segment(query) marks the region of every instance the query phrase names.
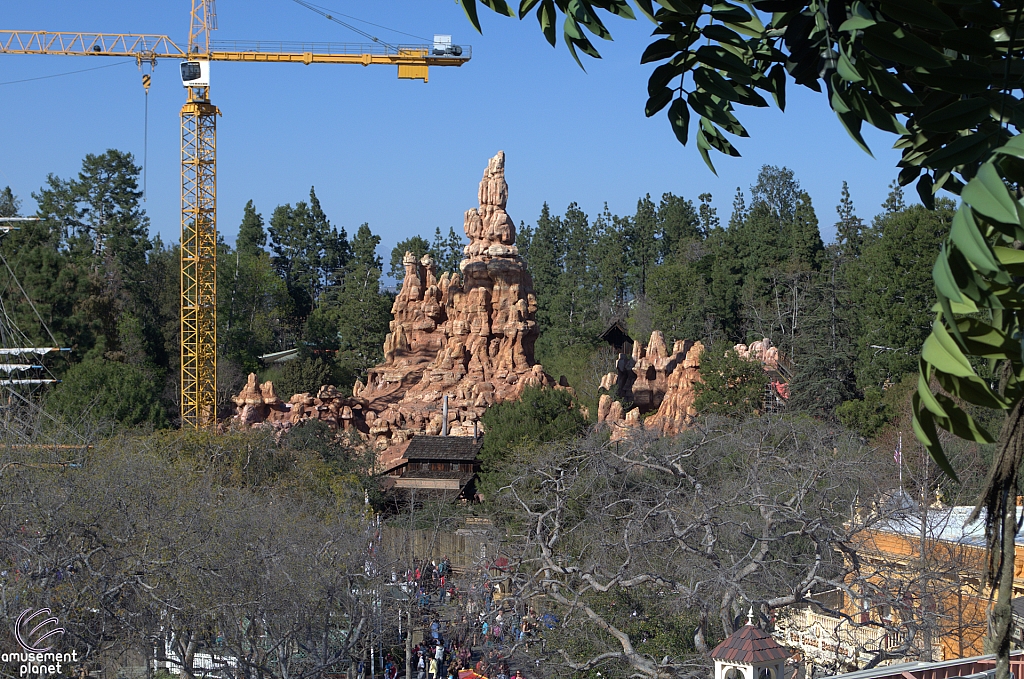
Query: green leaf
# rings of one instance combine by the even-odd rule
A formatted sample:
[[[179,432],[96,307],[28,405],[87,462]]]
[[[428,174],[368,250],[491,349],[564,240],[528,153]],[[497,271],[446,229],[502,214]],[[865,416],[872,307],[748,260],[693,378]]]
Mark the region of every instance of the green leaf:
[[[948,418],[948,413],[942,406],[935,397],[924,378],[924,373],[919,372],[918,381],[918,390],[917,392],[920,396],[920,402],[926,409],[934,415],[940,418]]]
[[[675,91],[667,87],[664,87],[649,98],[645,107],[645,116],[652,117],[665,107],[671,101]]]
[[[994,246],[993,251],[997,260],[1004,267],[1012,274],[1017,276],[1024,275],[1024,250],[1019,250],[1011,247],[999,246]]]
[[[967,260],[982,272],[989,274],[994,274],[1000,272],[1001,268],[984,237],[980,232],[969,210],[958,210],[953,218],[950,234],[950,238]]]
[[[862,30],[877,23],[874,19],[858,16],[852,16],[841,24],[839,28],[839,32],[854,32],[858,30]]]
[[[690,92],[687,98],[690,107],[695,113],[716,123],[732,133],[744,137],[749,135],[732,113],[727,110],[728,103],[724,100],[716,100],[713,96],[700,92]]]
[[[708,152],[711,147],[704,133],[703,129],[698,129],[696,140],[697,140],[697,147],[700,154],[706,164],[713,173],[717,176],[717,172],[711,160]]]
[[[847,56],[845,50],[841,49],[837,67],[837,72],[843,80],[850,82],[862,82],[864,79],[858,72]]]
[[[880,59],[894,61],[909,66],[930,69],[945,68],[949,63],[946,57],[919,38],[906,32],[892,24],[876,24],[864,29],[864,44],[868,51]]]
[[[947,246],[943,244],[933,266],[933,280],[940,295],[955,303],[973,302],[967,298],[963,297],[950,266],[948,259]]]
[[[603,8],[611,13],[624,19],[635,20],[635,15],[626,0],[620,0],[616,1],[613,1]]]
[[[555,22],[557,15],[553,0],[542,0],[541,5],[537,8],[536,16],[540,25],[545,38],[552,46],[556,46],[557,36],[555,26]]]
[[[645,50],[639,63],[644,64],[669,58],[675,55],[679,50],[676,42],[670,38],[662,38],[650,44]]]
[[[706,26],[701,30],[701,34],[711,40],[736,46],[746,51],[750,50],[744,40],[735,32],[719,24],[711,24]]]
[[[922,348],[921,358],[939,370],[948,374],[960,377],[975,377],[976,373],[953,338],[949,334],[941,320],[937,319],[933,324],[932,332],[926,339]]]
[[[729,73],[733,79],[749,82],[751,73],[750,67],[734,54],[717,45],[703,45],[696,52],[697,58],[705,64],[713,68]]]
[[[597,15],[590,11],[586,3],[576,0],[569,0],[567,10],[577,21],[585,27],[593,34],[605,40],[612,40],[611,34],[600,20]]]
[[[674,133],[678,141],[685,146],[687,142],[689,118],[690,114],[685,100],[681,98],[676,98],[672,103],[668,112],[668,116]]]
[[[971,179],[961,193],[962,200],[971,206],[976,211],[988,218],[1006,224],[1018,224],[1019,220],[1015,200],[1010,194],[994,166],[990,163],[985,163],[979,170],[977,175]]]
[[[940,393],[935,395],[936,401],[944,407],[948,415],[942,426],[955,435],[966,440],[970,440],[980,443],[994,443],[995,440],[990,433],[965,411],[946,395]]]
[[[522,0],[520,4],[519,11],[519,18],[520,20],[524,18],[526,14],[530,12],[537,4],[541,0]]]
[[[504,0],[479,0],[485,5],[497,13],[510,17],[515,17],[516,13],[512,9]]]
[[[862,149],[871,156],[873,156],[860,131],[862,120],[858,115],[850,111],[844,112],[837,111],[837,115],[847,132]]]
[[[854,109],[870,124],[879,129],[898,134],[908,134],[906,129],[893,113],[887,111],[875,100],[871,94],[860,88],[854,87],[850,89],[851,99],[854,104]]]
[[[950,464],[943,451],[934,424],[934,420],[931,414],[926,409],[922,410],[920,406],[920,399],[919,394],[915,393],[912,399],[912,406],[914,414],[912,424],[916,437],[926,449],[939,468],[953,480],[958,481],[958,477]]]
[[[459,3],[463,8],[470,22],[477,31],[482,34],[482,30],[479,19],[476,4],[476,0],[459,0]]]
[[[1008,140],[1005,144],[997,149],[994,153],[998,154],[1011,156],[1024,159],[1024,135],[1016,135]]]
[[[1004,358],[1020,351],[1020,343],[1007,336],[1003,331],[976,318],[963,318],[958,321],[958,325],[963,342],[964,347],[972,356],[986,358]]]
[[[716,71],[703,67],[693,69],[692,74],[694,81],[702,91],[715,95],[723,99],[735,101],[740,98],[737,93],[724,77]]]
[[[866,80],[872,91],[884,98],[909,107],[921,106],[921,102],[915,94],[907,89],[899,79],[887,70],[872,57],[865,52],[860,52],[858,60],[859,72]]]
[[[671,62],[661,65],[654,69],[648,81],[648,92],[650,96],[664,88],[675,78],[682,74],[686,67],[686,61],[673,59]]]
[[[936,110],[920,119],[917,123],[924,129],[936,132],[954,132],[971,128],[975,125],[989,118],[990,105],[987,100],[980,98],[969,98],[971,99],[960,100]]]
[[[935,206],[934,199],[932,177],[926,173],[921,176],[916,185],[916,188],[923,205],[927,208],[933,210]]]
[[[735,23],[745,23],[751,20],[751,14],[742,8],[728,3],[721,2],[713,4],[710,13],[712,18],[719,21]]]
[[[936,169],[949,169],[959,166],[973,163],[984,157],[991,147],[994,140],[991,133],[972,133],[961,137],[928,155],[925,164],[929,167]]]
[[[773,84],[772,93],[775,100],[781,111],[785,111],[786,99],[785,86],[786,88],[786,70],[782,64],[777,64],[768,72],[768,77]]]
[[[948,30],[939,37],[943,46],[959,53],[974,56],[991,56],[995,51],[995,42],[988,32],[978,28],[962,28],[958,30]]]
[[[636,0],[637,5],[641,11],[651,22],[656,23],[655,12],[651,0]]]
[[[938,90],[951,93],[964,95],[985,93],[993,84],[993,78],[986,67],[978,63],[961,60],[955,60],[945,68],[935,69],[925,72],[917,72],[917,78],[921,83]]]
[[[940,9],[927,0],[884,0],[880,6],[882,13],[897,21],[907,23],[921,28],[944,31],[951,31],[957,29],[957,24]]]

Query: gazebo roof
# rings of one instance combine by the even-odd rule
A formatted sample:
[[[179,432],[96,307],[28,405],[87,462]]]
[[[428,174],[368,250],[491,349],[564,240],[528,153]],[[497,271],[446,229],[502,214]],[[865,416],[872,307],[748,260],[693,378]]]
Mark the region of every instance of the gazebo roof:
[[[790,653],[775,641],[772,636],[752,624],[747,624],[742,627],[716,646],[710,655],[713,659],[752,665],[781,660],[789,658]]]

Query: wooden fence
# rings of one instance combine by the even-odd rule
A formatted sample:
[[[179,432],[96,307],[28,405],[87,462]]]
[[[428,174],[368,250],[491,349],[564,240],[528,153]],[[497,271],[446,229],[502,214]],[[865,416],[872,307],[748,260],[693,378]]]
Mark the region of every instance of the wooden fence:
[[[433,530],[412,530],[389,527],[382,528],[382,545],[390,557],[398,563],[409,563],[410,559],[439,561],[445,557],[449,559],[454,571],[464,573],[489,565],[498,556],[497,547],[489,526],[481,525],[459,529],[453,533]]]

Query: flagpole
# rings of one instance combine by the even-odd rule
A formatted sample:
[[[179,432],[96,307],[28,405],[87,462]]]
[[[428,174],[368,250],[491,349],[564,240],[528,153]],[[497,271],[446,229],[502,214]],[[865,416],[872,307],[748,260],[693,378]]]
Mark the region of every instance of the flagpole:
[[[902,458],[902,433],[899,431],[898,438],[897,458],[899,469],[899,484],[902,493],[903,489]]]

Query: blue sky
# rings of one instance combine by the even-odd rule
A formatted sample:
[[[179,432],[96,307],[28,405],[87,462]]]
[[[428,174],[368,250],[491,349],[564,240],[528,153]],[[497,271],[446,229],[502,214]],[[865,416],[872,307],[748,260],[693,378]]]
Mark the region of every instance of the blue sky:
[[[719,177],[708,171],[694,146],[680,147],[663,115],[645,119],[646,79],[652,67],[638,64],[653,25],[646,21],[608,21],[616,41],[597,44],[605,59],[584,61],[588,73],[581,72],[561,42],[555,50],[544,41],[532,16],[521,22],[481,9],[484,35],[477,35],[454,0],[317,0],[333,10],[419,36],[450,32],[455,42],[472,45],[473,59],[460,68],[431,68],[430,82],[399,81],[391,66],[212,64],[212,100],[224,113],[218,124],[218,228],[233,243],[245,202],[251,198],[267,219],[276,205],[306,199],[313,184],[329,218],[352,233],[364,221],[381,237],[385,260],[394,243],[417,233],[429,237],[436,227],[461,229],[463,211],[476,205],[476,188],[488,158],[500,149],[506,151],[510,216],[532,224],[546,200],[559,215],[573,200],[594,217],[607,202],[613,214],[632,214],[638,197],[672,192],[694,200],[703,192],[712,193],[721,218],[726,222],[737,185],[746,191],[763,163],[790,167],[812,197],[826,241],[831,239],[842,180],[848,180],[859,215],[867,220],[877,212],[896,173],[892,136],[870,130],[866,136],[876,158],[862,152],[842,129],[822,95],[791,86],[786,113],[773,108],[740,111],[752,138],[736,140],[742,159],[713,155]],[[0,55],[0,187],[9,184],[30,212],[35,206],[30,196],[51,172],[66,178],[77,173],[84,155],[115,147],[143,157],[144,95],[137,66],[112,58]],[[0,29],[160,33],[186,43],[190,0],[4,0]],[[163,61],[156,67],[150,92],[146,211],[165,242],[179,240],[179,111],[185,96],[174,61]],[[213,38],[360,42],[362,38],[289,0],[219,0],[219,28]],[[411,38],[363,26],[388,42],[416,42]],[[112,66],[67,76],[1,84],[106,65]]]

